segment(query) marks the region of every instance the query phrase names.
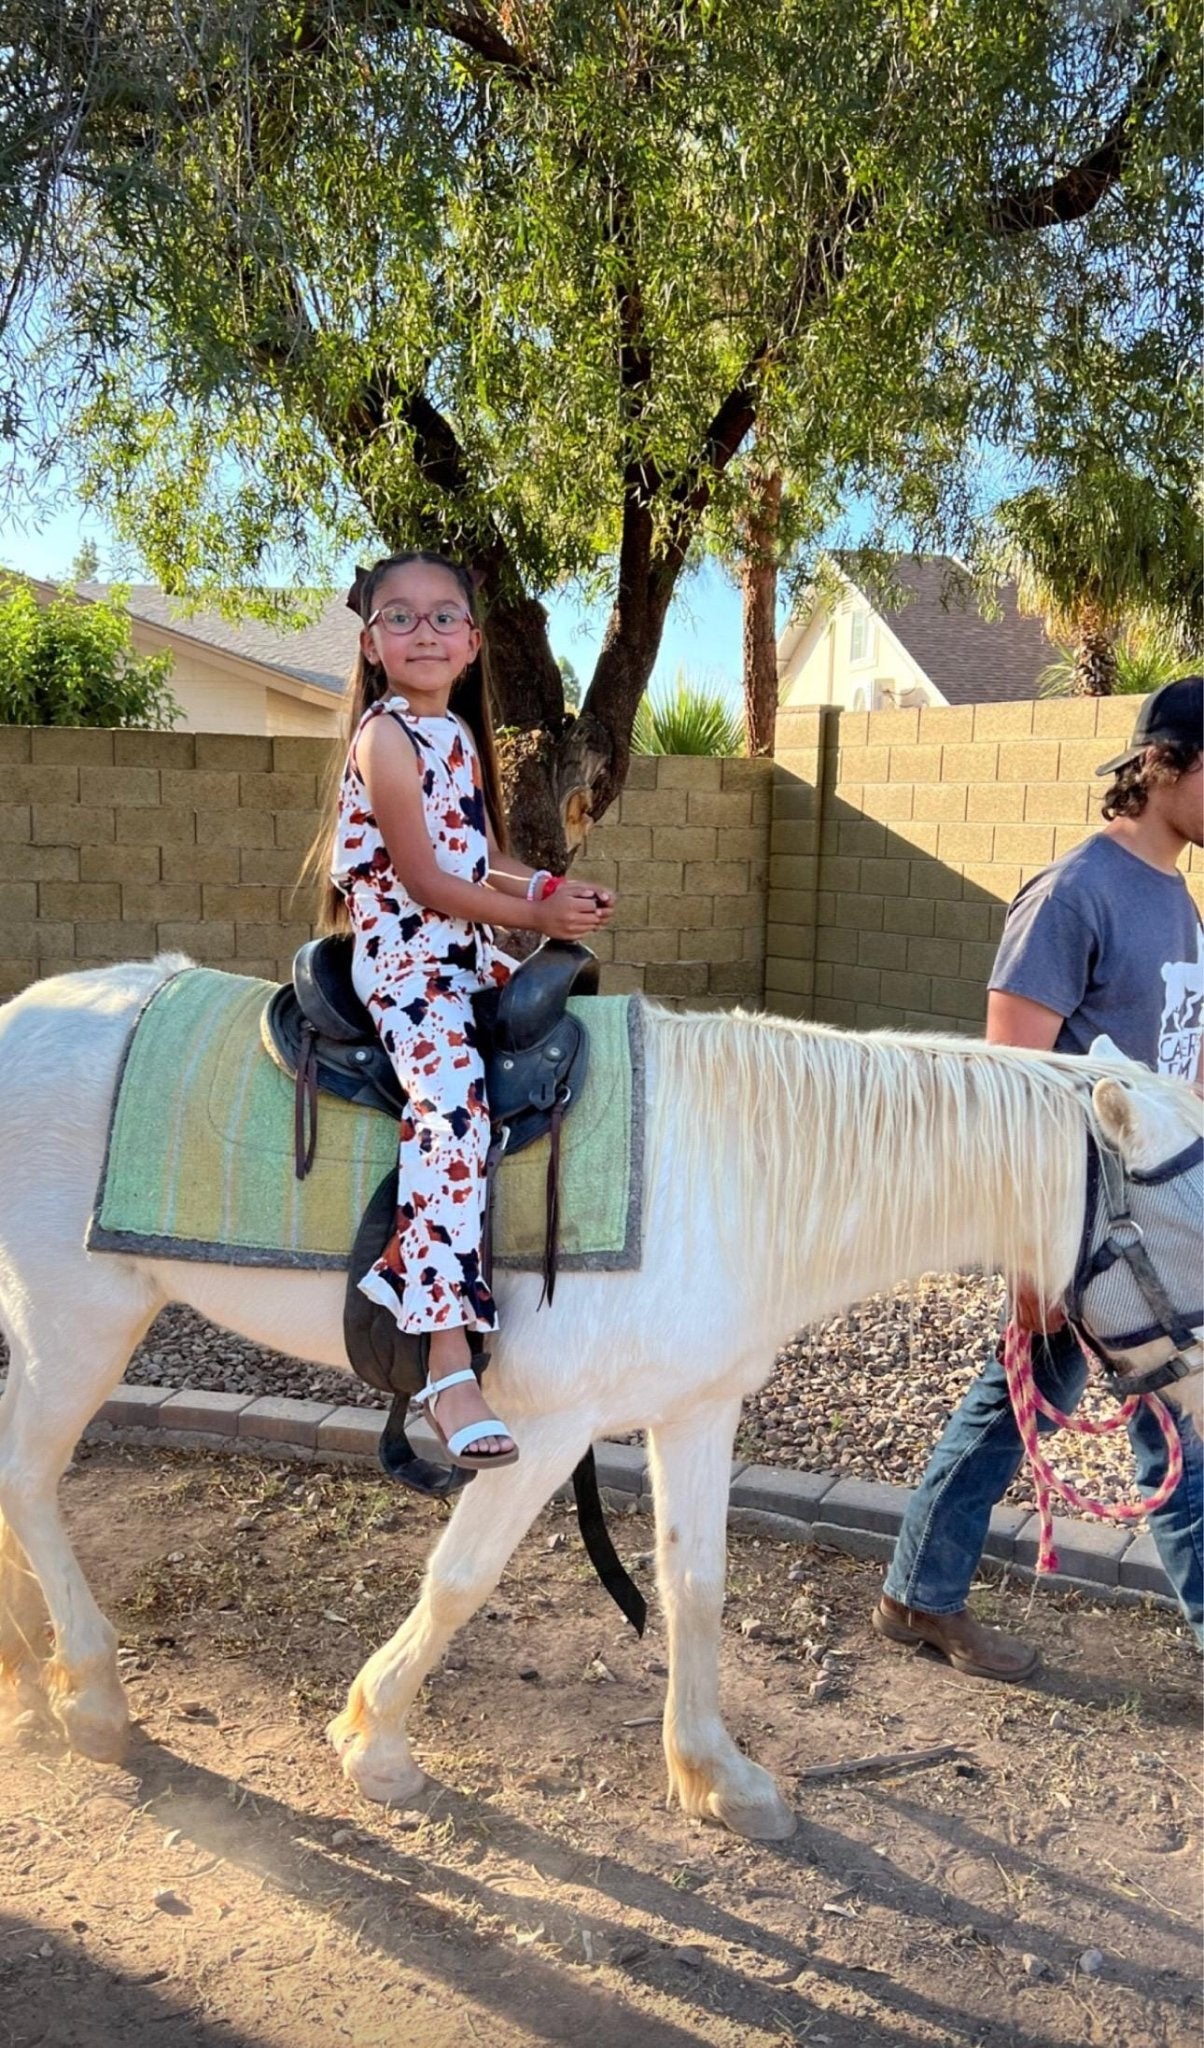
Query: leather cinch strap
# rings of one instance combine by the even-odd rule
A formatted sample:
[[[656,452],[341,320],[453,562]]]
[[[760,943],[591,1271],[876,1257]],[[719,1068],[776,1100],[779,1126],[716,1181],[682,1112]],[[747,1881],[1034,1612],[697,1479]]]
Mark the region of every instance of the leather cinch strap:
[[[304,1179],[312,1167],[316,1151],[318,1108],[318,1065],[316,1035],[312,1025],[307,1022],[302,1027],[294,1091],[294,1161],[296,1179]]]

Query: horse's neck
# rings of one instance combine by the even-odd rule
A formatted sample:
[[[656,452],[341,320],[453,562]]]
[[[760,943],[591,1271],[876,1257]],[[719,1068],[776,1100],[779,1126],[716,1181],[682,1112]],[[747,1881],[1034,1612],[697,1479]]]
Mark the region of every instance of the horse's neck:
[[[1053,1300],[1069,1280],[1082,1212],[1084,1157],[1081,1114],[1068,1091],[1028,1064],[938,1045],[843,1041],[732,1018],[711,1045],[711,1086],[701,1085],[699,1049],[673,1047],[676,1140],[689,1185],[708,1162],[728,1262],[743,1275],[749,1296],[763,1297],[769,1317],[802,1323],[925,1273],[972,1265],[1028,1277]]]

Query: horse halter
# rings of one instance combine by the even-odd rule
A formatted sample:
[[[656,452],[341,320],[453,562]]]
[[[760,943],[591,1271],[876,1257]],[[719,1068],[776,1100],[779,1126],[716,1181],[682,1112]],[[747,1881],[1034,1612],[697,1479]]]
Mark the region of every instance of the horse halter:
[[[1109,1390],[1120,1399],[1168,1387],[1202,1369],[1196,1327],[1204,1321],[1204,1308],[1180,1313],[1148,1252],[1143,1220],[1153,1216],[1159,1198],[1151,1192],[1190,1175],[1199,1183],[1204,1162],[1204,1139],[1199,1139],[1146,1173],[1127,1168],[1123,1158],[1094,1133],[1088,1133],[1086,1212],[1075,1272],[1065,1298],[1068,1319],[1085,1345],[1101,1357]],[[1101,1296],[1095,1319],[1102,1324],[1121,1314],[1126,1295],[1132,1300],[1134,1288],[1152,1320],[1148,1324],[1104,1336],[1086,1325],[1084,1299],[1094,1286]],[[1114,1352],[1126,1352],[1162,1337],[1171,1340],[1171,1355],[1148,1369],[1127,1374]]]

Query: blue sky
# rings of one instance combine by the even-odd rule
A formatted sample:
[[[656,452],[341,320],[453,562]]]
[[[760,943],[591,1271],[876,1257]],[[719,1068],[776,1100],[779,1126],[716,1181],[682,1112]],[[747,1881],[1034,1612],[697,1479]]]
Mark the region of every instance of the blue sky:
[[[654,691],[670,687],[683,667],[693,682],[721,689],[733,702],[739,699],[741,670],[741,607],[737,589],[713,563],[682,581],[670,610],[653,680]],[[32,524],[0,519],[0,565],[55,581],[66,576],[83,541],[94,540],[100,555],[100,576],[107,580],[120,574],[127,582],[148,580],[137,564],[118,556],[106,526],[92,514],[66,501],[35,529]],[[576,597],[566,593],[548,601],[553,648],[558,656],[567,656],[582,679],[588,679],[602,639],[606,616],[605,605],[587,609]]]

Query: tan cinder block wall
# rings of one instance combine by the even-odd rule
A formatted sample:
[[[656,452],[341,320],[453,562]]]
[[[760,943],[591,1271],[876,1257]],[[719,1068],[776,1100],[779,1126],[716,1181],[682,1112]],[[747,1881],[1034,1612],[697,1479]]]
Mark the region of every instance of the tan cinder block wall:
[[[312,932],[310,898],[294,894],[301,861],[316,828],[318,798],[332,742],[309,737],[0,727],[0,999],[41,976],[174,950],[211,965],[265,977],[286,977],[294,951]],[[636,759],[624,794],[597,829],[577,868],[621,893],[616,925],[598,940],[607,991],[633,989],[696,1008],[762,998],[771,763],[665,758]]]
[[[1006,908],[1023,882],[1098,828],[1101,790],[1092,770],[1130,736],[1140,699],[1050,700],[862,714],[787,709],[778,714],[767,935],[766,1002],[770,1008],[844,1026],[981,1031],[985,1015],[986,986]],[[1204,904],[1204,862],[1194,849],[1186,872],[1196,902]]]
[[[677,1006],[700,1009],[762,1003],[764,982],[765,920],[773,765],[769,760],[634,757],[622,796],[594,830],[575,864],[575,872],[619,891],[614,927],[595,942],[604,962],[603,987],[606,992],[637,990]]]

